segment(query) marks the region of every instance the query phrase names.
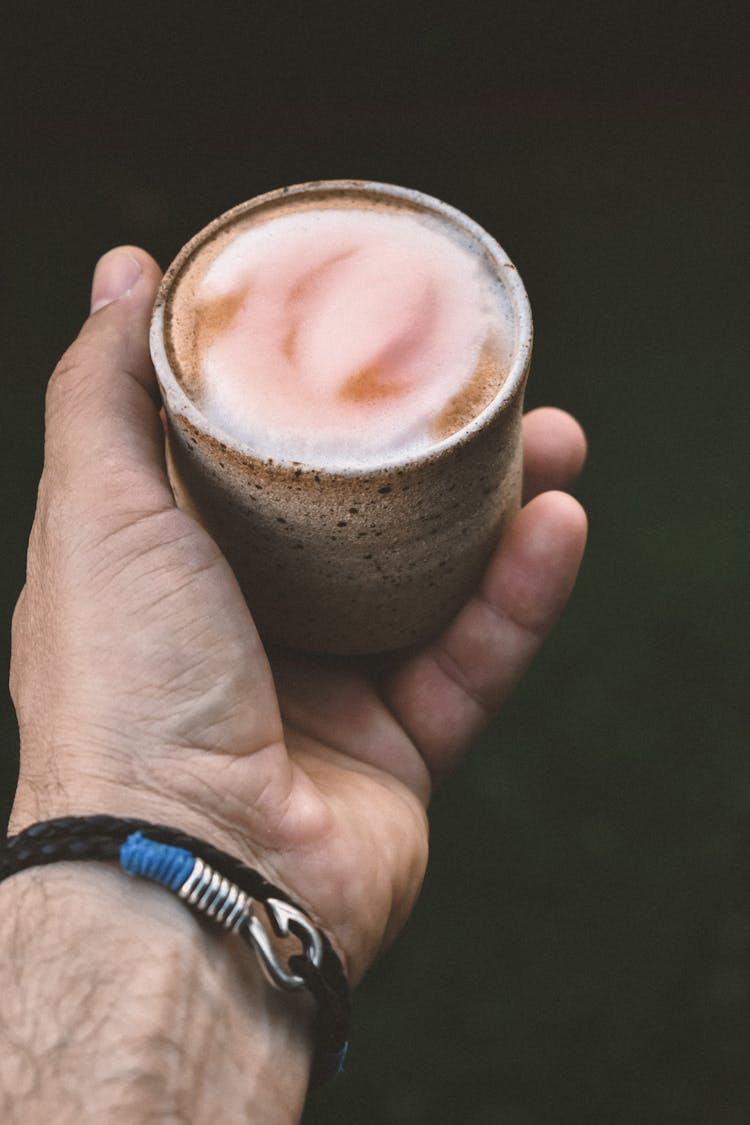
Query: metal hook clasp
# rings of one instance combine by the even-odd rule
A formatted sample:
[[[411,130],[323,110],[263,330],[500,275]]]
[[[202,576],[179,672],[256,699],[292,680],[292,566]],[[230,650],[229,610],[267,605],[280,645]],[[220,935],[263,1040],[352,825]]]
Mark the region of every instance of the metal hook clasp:
[[[322,962],[323,945],[320,933],[305,914],[294,906],[277,899],[270,898],[263,903],[275,933],[280,937],[287,937],[293,934],[301,942],[305,956],[319,969]],[[303,977],[293,973],[280,965],[266,929],[254,913],[245,923],[246,932],[253,942],[265,975],[271,984],[286,991],[296,991],[306,988],[307,984]]]

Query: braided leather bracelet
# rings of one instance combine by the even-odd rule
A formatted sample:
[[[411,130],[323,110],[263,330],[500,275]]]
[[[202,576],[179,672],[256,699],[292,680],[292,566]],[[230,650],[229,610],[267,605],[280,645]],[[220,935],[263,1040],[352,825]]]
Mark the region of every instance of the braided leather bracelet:
[[[343,967],[324,932],[280,889],[230,855],[177,829],[130,818],[94,815],[82,817],[66,817],[35,824],[0,844],[0,881],[29,867],[70,860],[93,860],[118,863],[128,874],[139,875],[159,883],[176,893],[193,911],[218,926],[236,932],[254,949],[265,975],[274,986],[289,991],[308,990],[318,1003],[313,1029],[316,1048],[310,1083],[316,1085],[340,1072],[346,1054],[350,1005],[349,990]],[[293,936],[300,942],[301,951],[288,957],[286,966],[279,962],[270,934],[253,909],[254,900],[261,903],[277,938]]]

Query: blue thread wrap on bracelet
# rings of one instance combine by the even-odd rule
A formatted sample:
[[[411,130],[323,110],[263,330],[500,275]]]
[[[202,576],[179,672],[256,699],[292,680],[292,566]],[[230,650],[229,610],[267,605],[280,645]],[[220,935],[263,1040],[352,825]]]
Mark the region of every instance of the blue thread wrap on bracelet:
[[[143,836],[141,832],[135,832],[130,835],[120,848],[120,865],[126,873],[151,879],[176,892],[180,889],[192,871],[195,863],[195,856],[185,849],[155,842]]]
[[[257,948],[259,939],[263,945],[261,963],[272,984],[284,987],[284,982],[275,975],[283,975],[283,970],[277,966],[264,931],[253,915],[253,899],[237,886],[187,849],[152,840],[139,831],[131,834],[120,847],[120,863],[125,873],[150,879],[173,891],[191,907],[229,930],[239,930],[247,926],[247,936]],[[305,985],[299,977],[300,987]]]

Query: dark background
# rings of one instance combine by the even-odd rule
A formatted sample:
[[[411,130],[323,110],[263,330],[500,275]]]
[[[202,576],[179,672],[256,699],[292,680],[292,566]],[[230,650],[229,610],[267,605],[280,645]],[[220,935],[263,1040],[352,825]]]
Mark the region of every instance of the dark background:
[[[750,771],[746,733],[745,555],[739,545],[746,490],[748,270],[748,38],[743,6],[529,1],[486,8],[469,2],[440,11],[432,4],[245,4],[145,5],[4,4],[0,52],[3,172],[0,354],[4,389],[2,606],[7,622],[20,586],[41,453],[44,381],[85,314],[91,269],[100,252],[121,241],[145,244],[165,266],[189,235],[229,205],[282,184],[323,177],[363,177],[405,184],[439,196],[482,222],[511,253],[529,289],[538,332],[528,404],[562,404],[579,415],[591,439],[590,464],[577,492],[591,513],[591,542],[577,593],[551,641],[498,723],[434,804],[432,866],[412,925],[359,991],[348,1074],[311,1101],[306,1123],[389,1123],[738,1125],[750,1119]],[[16,728],[9,702],[2,711],[4,807],[8,808],[15,769]]]

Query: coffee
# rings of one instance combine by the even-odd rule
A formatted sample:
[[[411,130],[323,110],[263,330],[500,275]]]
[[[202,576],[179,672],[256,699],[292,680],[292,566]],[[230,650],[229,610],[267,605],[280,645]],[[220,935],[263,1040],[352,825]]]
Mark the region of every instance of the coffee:
[[[399,187],[355,181],[331,181],[286,188],[251,201],[218,218],[184,247],[164,276],[152,318],[151,349],[166,409],[168,469],[177,502],[205,525],[231,563],[264,641],[315,652],[370,653],[411,645],[435,635],[475,589],[490,553],[519,504],[521,483],[521,411],[531,349],[531,319],[526,296],[515,268],[498,245],[470,219],[437,200]]]
[[[368,466],[421,454],[471,421],[497,394],[510,366],[515,337],[509,298],[481,248],[462,231],[431,215],[352,195],[311,201],[285,195],[272,206],[239,214],[196,249],[165,304],[165,335],[172,366],[196,404],[221,432],[261,454],[336,469]]]

